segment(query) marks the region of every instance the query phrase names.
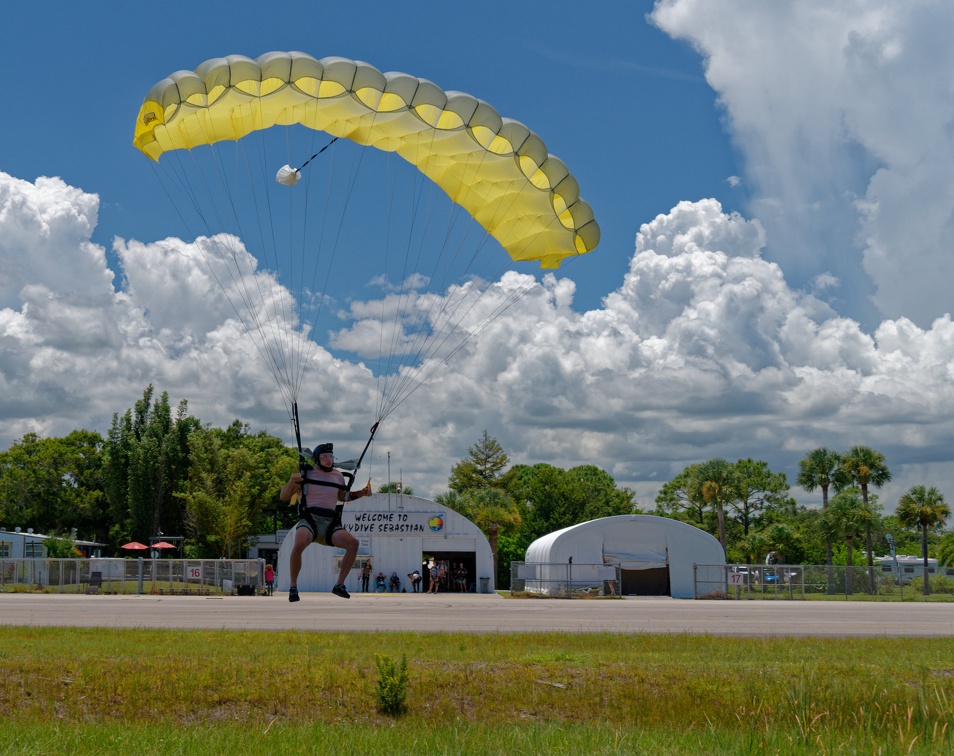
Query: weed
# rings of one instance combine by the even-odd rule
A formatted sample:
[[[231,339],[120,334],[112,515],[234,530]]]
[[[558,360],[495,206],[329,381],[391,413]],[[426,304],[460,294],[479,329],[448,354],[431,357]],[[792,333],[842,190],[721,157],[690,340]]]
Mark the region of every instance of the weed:
[[[376,654],[375,659],[379,675],[377,687],[377,696],[379,712],[396,718],[405,712],[407,707],[408,681],[406,655],[402,655],[401,662],[397,663],[390,657]]]

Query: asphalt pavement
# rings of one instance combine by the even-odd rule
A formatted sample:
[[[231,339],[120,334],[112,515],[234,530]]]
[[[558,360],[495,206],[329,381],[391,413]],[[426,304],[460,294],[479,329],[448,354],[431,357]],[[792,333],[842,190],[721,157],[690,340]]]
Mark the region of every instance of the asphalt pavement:
[[[513,599],[496,594],[353,594],[349,601],[326,593],[303,593],[300,603],[288,603],[286,593],[276,593],[273,597],[37,594],[1,593],[0,598],[0,625],[199,629],[349,631],[399,631],[460,633],[575,632],[704,634],[741,637],[954,637],[954,603],[813,602],[774,600],[747,601],[679,600],[663,597],[630,597],[614,600]]]

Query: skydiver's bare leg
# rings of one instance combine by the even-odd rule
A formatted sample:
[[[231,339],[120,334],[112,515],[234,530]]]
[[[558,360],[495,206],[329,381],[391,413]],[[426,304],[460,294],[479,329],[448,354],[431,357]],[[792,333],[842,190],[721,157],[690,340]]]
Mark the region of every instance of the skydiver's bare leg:
[[[345,554],[342,559],[341,568],[337,579],[338,584],[344,584],[355,561],[359,545],[359,541],[350,533],[346,530],[337,530],[332,537],[332,544],[337,547],[345,549]]]
[[[302,554],[306,547],[312,543],[313,539],[311,532],[307,528],[301,527],[296,530],[294,542],[289,564],[290,584],[290,588],[297,588],[297,580],[301,569],[302,561]]]

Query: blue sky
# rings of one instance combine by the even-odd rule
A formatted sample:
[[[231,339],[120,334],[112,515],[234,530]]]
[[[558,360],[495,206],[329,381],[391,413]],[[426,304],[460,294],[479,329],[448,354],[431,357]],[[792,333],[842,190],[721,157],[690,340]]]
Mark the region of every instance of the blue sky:
[[[549,279],[478,338],[381,430],[376,448],[421,493],[439,494],[451,468],[486,427],[518,463],[600,464],[650,507],[657,488],[687,465],[715,456],[761,458],[793,478],[800,458],[814,446],[870,445],[886,453],[896,479],[883,493],[887,510],[916,482],[954,490],[952,470],[954,345],[949,239],[954,215],[953,54],[945,35],[954,13],[939,3],[852,0],[834,9],[821,0],[769,3],[753,0],[665,0],[584,6],[566,2],[457,4],[167,3],[163,5],[32,3],[6,7],[0,42],[8,105],[0,134],[0,446],[31,432],[58,435],[83,426],[106,432],[112,412],[129,408],[150,381],[208,422],[225,425],[235,417],[290,440],[287,415],[241,334],[190,254],[189,239],[159,247],[179,226],[146,158],[131,146],[134,122],[145,91],[167,74],[225,54],[291,50],[365,60],[383,71],[403,71],[479,97],[537,132],[574,173],[602,228],[601,246]],[[310,433],[357,447],[368,427],[373,378],[360,359],[340,352],[327,334],[317,334],[312,357],[316,381],[302,399]],[[368,279],[363,269],[341,284],[340,305]],[[817,503],[818,496],[797,492],[803,503]]]
[[[149,239],[168,233],[167,204],[141,154],[130,146],[140,101],[150,86],[176,69],[192,69],[208,58],[238,53],[253,57],[272,50],[301,50],[319,58],[334,55],[367,61],[383,71],[402,71],[487,100],[502,114],[520,120],[538,132],[579,178],[583,195],[594,207],[604,235],[600,251],[576,271],[581,307],[595,306],[625,271],[635,232],[634,218],[648,220],[686,198],[716,197],[732,210],[739,193],[725,182],[735,170],[732,151],[720,124],[713,91],[705,83],[699,58],[686,43],[674,42],[644,19],[652,3],[615,3],[600,13],[579,14],[572,3],[527,3],[478,7],[434,2],[408,4],[374,3],[360,11],[341,3],[277,3],[285,12],[235,13],[235,2],[172,3],[163,11],[129,4],[105,3],[106,11],[74,4],[19,4],[8,9],[2,34],[3,57],[21,73],[10,78],[7,92],[22,114],[6,122],[0,152],[1,169],[18,177],[55,176],[101,196],[100,219],[93,240],[109,248],[113,235]]]

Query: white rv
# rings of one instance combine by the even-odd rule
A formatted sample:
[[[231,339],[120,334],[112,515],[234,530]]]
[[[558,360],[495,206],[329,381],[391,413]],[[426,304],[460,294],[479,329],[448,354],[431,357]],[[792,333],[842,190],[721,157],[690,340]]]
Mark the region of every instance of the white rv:
[[[923,577],[924,573],[924,557],[898,554],[896,558],[889,556],[875,558],[875,563],[885,575],[893,574],[905,585],[910,583],[914,578]],[[928,573],[929,579],[939,575],[947,578],[954,579],[954,567],[946,566],[939,567],[937,558],[928,558]]]

